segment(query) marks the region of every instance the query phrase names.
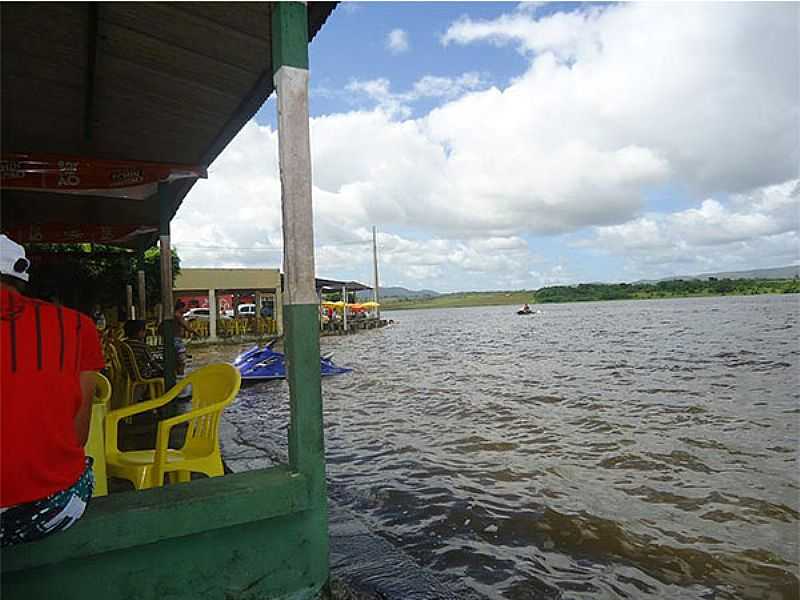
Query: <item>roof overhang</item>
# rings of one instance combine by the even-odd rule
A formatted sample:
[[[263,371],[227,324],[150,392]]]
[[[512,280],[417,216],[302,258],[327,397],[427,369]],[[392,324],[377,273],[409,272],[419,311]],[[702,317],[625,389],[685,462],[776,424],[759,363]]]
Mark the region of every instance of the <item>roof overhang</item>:
[[[359,291],[370,290],[374,288],[355,281],[345,281],[320,278],[316,278],[316,288],[318,292],[340,292],[344,287],[349,291]]]
[[[271,44],[272,3],[231,2],[139,3],[29,3],[4,4],[0,33],[2,40],[2,139],[2,153],[69,155],[96,159],[208,166],[273,92]],[[4,189],[0,195],[3,229],[45,224],[158,226],[160,202],[155,194],[140,200],[104,196]],[[309,41],[320,30],[337,2],[309,2],[308,7]],[[196,179],[186,179],[165,183],[169,214],[173,216]]]

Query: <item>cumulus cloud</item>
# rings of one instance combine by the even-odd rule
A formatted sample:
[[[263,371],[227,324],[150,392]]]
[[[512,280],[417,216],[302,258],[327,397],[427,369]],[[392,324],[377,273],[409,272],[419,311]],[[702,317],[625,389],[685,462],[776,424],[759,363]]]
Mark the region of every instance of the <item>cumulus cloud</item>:
[[[393,54],[399,54],[408,51],[409,48],[408,35],[406,31],[402,29],[394,29],[388,34],[386,42],[386,48]]]
[[[443,44],[487,42],[499,45],[513,44],[532,61],[530,70],[506,91],[506,104],[512,104],[511,90],[530,100],[531,126],[545,114],[565,129],[560,138],[578,137],[597,148],[612,147],[632,141],[668,161],[674,174],[704,192],[723,190],[739,191],[787,179],[796,174],[798,161],[798,59],[798,5],[627,4],[556,14],[542,18],[516,12],[491,21],[459,20],[443,35]]]
[[[472,90],[478,89],[486,86],[485,81],[477,72],[468,72],[456,77],[426,75],[416,81],[410,90],[403,92],[392,92],[391,83],[387,78],[381,78],[370,80],[353,80],[346,86],[346,90],[352,94],[361,95],[374,102],[380,110],[394,117],[408,118],[412,113],[411,105],[418,100],[434,98],[441,99],[452,99]]]
[[[595,228],[592,238],[577,244],[605,253],[625,257],[629,270],[642,274],[651,273],[654,266],[660,269],[659,274],[673,274],[679,264],[683,275],[705,269],[720,270],[753,267],[777,266],[800,261],[800,244],[798,240],[798,228],[800,224],[800,180],[791,180],[783,183],[736,195],[724,203],[712,198],[704,199],[699,207],[665,214],[650,214],[619,225]]]
[[[800,72],[796,4],[628,3],[539,16],[535,10],[517,8],[492,21],[462,19],[452,24],[442,38],[444,49],[461,44],[489,44],[514,47],[529,61],[526,70],[505,85],[488,85],[484,76],[472,72],[452,77],[425,75],[406,91],[395,91],[389,78],[352,82],[346,91],[370,101],[368,108],[311,119],[316,224],[322,264],[332,265],[343,256],[334,244],[358,241],[356,232],[376,223],[384,231],[415,232],[392,246],[387,238],[387,265],[400,279],[444,278],[476,268],[482,257],[500,272],[508,267],[516,280],[559,276],[554,265],[536,265],[528,250],[475,250],[486,240],[562,234],[593,228],[593,244],[623,254],[635,251],[655,262],[714,260],[716,249],[737,250],[739,258],[767,251],[777,265],[796,238],[796,201],[775,191],[778,184],[796,179],[800,154]],[[210,179],[197,184],[176,220],[176,239],[187,245],[279,245],[279,190],[274,130],[249,124],[212,166]],[[641,214],[648,189],[671,184],[688,190],[698,201],[695,208],[670,216]],[[430,112],[412,119],[411,105],[423,97],[439,104]]]

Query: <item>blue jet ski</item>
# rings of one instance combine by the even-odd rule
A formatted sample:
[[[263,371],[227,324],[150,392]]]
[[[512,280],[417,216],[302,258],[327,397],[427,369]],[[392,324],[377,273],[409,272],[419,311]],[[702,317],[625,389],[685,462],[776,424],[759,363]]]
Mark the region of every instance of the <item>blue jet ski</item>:
[[[284,354],[273,350],[268,346],[261,347],[255,346],[236,357],[233,364],[240,372],[243,381],[253,381],[275,379],[282,379],[286,377],[286,367]],[[327,376],[341,374],[352,371],[352,369],[335,366],[329,354],[320,358],[321,376]]]

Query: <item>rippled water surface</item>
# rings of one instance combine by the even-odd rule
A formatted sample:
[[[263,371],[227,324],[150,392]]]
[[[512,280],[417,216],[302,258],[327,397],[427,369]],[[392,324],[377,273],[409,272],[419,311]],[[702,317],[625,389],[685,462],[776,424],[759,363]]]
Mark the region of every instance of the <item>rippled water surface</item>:
[[[547,305],[538,316],[516,316],[514,307],[411,311],[388,314],[397,323],[382,330],[322,340],[323,351],[335,351],[337,363],[355,368],[353,373],[323,380],[330,492],[334,498],[362,515],[373,528],[453,584],[483,597],[516,599],[587,598],[798,599],[798,435],[800,387],[799,297],[775,296]],[[244,440],[278,456],[285,452],[289,388],[281,381],[248,386],[227,414]]]

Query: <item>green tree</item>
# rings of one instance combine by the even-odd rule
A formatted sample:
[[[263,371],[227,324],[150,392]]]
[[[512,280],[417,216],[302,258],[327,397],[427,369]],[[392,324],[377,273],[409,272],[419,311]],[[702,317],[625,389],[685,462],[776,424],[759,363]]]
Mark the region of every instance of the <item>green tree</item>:
[[[45,299],[56,299],[67,306],[89,313],[95,304],[105,308],[124,307],[126,300],[126,285],[131,283],[136,289],[138,268],[135,253],[127,249],[110,246],[86,244],[29,244],[26,249],[32,263],[30,271],[31,277],[28,294]],[[160,302],[161,293],[160,276],[160,251],[154,246],[145,252],[144,265],[148,307]],[[180,260],[174,249],[172,253],[173,277],[180,272]]]

